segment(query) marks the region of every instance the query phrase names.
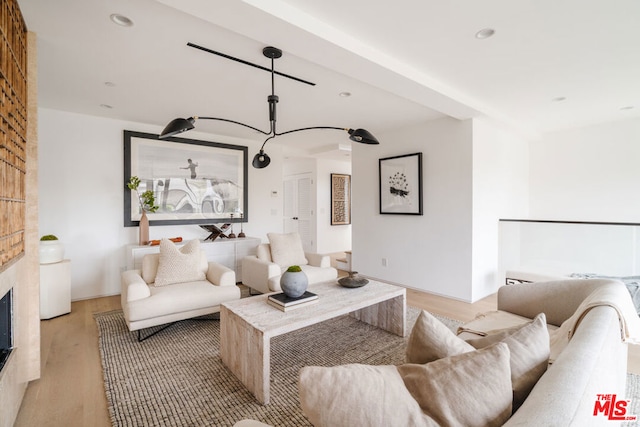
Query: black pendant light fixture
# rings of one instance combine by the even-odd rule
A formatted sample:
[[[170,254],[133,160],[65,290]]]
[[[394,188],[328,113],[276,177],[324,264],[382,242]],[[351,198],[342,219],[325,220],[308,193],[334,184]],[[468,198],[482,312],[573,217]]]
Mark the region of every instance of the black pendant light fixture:
[[[263,55],[271,60],[271,67],[270,69],[196,45],[188,42],[188,46],[209,52],[223,57],[271,72],[271,95],[268,96],[270,130],[267,132],[241,122],[222,118],[197,116],[190,117],[186,119],[182,118],[177,118],[171,121],[164,129],[158,138],[162,139],[170,137],[192,129],[196,120],[214,120],[227,122],[246,127],[268,136],[263,143],[259,151],[253,158],[252,165],[256,168],[263,168],[268,166],[271,160],[264,150],[265,145],[269,140],[281,135],[308,130],[319,129],[330,129],[346,131],[349,135],[349,139],[356,142],[367,144],[379,144],[378,140],[369,132],[363,129],[357,129],[323,126],[301,128],[282,132],[277,132],[276,125],[276,105],[279,99],[274,90],[275,74],[290,78],[305,83],[313,85],[312,83],[281,73],[275,71],[274,66],[274,60],[282,56],[282,51],[274,47],[265,47],[263,50]]]

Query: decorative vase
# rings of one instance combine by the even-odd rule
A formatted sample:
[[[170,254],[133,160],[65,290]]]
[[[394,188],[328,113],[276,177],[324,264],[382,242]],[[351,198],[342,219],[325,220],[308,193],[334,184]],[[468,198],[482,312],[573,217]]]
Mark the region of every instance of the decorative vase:
[[[338,282],[341,286],[349,288],[355,288],[364,286],[368,283],[368,279],[359,277],[357,271],[351,271],[347,277],[344,277],[338,280]]]
[[[280,283],[283,293],[289,297],[294,298],[302,296],[306,290],[308,286],[308,279],[305,273],[301,271],[299,272],[292,272],[286,271],[281,275]]]
[[[40,264],[48,264],[57,263],[62,261],[64,257],[64,247],[62,243],[58,240],[49,240],[45,241],[39,241],[39,256]]]
[[[147,245],[149,241],[149,221],[145,210],[142,210],[142,214],[139,223],[139,245]]]

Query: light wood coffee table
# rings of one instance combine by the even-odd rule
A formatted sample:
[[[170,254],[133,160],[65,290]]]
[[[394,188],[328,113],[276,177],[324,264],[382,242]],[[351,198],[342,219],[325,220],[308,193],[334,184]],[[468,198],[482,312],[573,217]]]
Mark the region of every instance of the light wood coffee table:
[[[267,303],[267,294],[242,299],[222,304],[220,319],[220,349],[222,361],[254,395],[261,404],[268,404],[270,396],[270,338],[349,313],[355,318],[400,336],[405,336],[406,292],[405,288],[370,280],[368,284],[360,288],[343,288],[333,281],[311,285],[308,290],[319,295],[318,302],[295,310],[283,312]]]

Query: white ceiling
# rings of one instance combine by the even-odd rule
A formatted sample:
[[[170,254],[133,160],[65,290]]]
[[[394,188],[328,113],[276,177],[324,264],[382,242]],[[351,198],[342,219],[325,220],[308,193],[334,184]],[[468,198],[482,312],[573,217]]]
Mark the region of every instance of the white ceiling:
[[[640,2],[636,0],[458,0],[454,1],[398,0],[392,2],[351,0],[18,0],[29,29],[38,34],[39,74],[39,101],[41,107],[158,125],[158,133],[172,117],[211,116],[240,121],[268,131],[267,96],[270,92],[270,74],[185,46],[189,41],[269,68],[270,62],[261,53],[268,44],[282,49],[285,55],[275,63],[276,70],[317,83],[313,87],[277,76],[278,131],[309,126],[362,127],[375,134],[444,116],[463,119],[485,115],[531,137],[550,131],[640,116]],[[341,132],[311,131],[275,139],[293,149],[339,152],[335,147],[348,141]],[[213,121],[197,121],[198,131],[260,140],[264,137],[246,128]],[[132,27],[116,26],[108,17],[115,12],[127,16],[135,23]],[[477,30],[495,28],[495,36],[482,40],[475,38]],[[346,91],[353,95],[347,98],[338,95]]]

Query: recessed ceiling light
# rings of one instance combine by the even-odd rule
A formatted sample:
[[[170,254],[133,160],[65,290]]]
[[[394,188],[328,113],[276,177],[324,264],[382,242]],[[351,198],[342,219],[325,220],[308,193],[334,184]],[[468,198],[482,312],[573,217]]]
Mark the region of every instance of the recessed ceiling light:
[[[339,95],[341,97],[350,97],[351,95],[351,93],[346,91],[344,92],[340,92]]]
[[[552,99],[553,102],[561,102],[566,100],[566,97],[560,96],[562,97],[557,97]]]
[[[479,31],[474,36],[478,39],[486,39],[491,37],[495,34],[495,30],[491,28],[486,28]]]
[[[113,107],[111,105],[105,104],[100,104],[100,107],[107,109],[112,109]]]
[[[105,84],[104,85],[108,87],[115,87],[116,85],[115,83],[108,81],[103,83]]]
[[[634,109],[634,106],[624,106],[626,107],[621,107],[620,110],[629,110]]]
[[[118,25],[128,27],[130,27],[134,25],[132,20],[125,16],[120,14],[111,14],[110,17],[111,21]]]

